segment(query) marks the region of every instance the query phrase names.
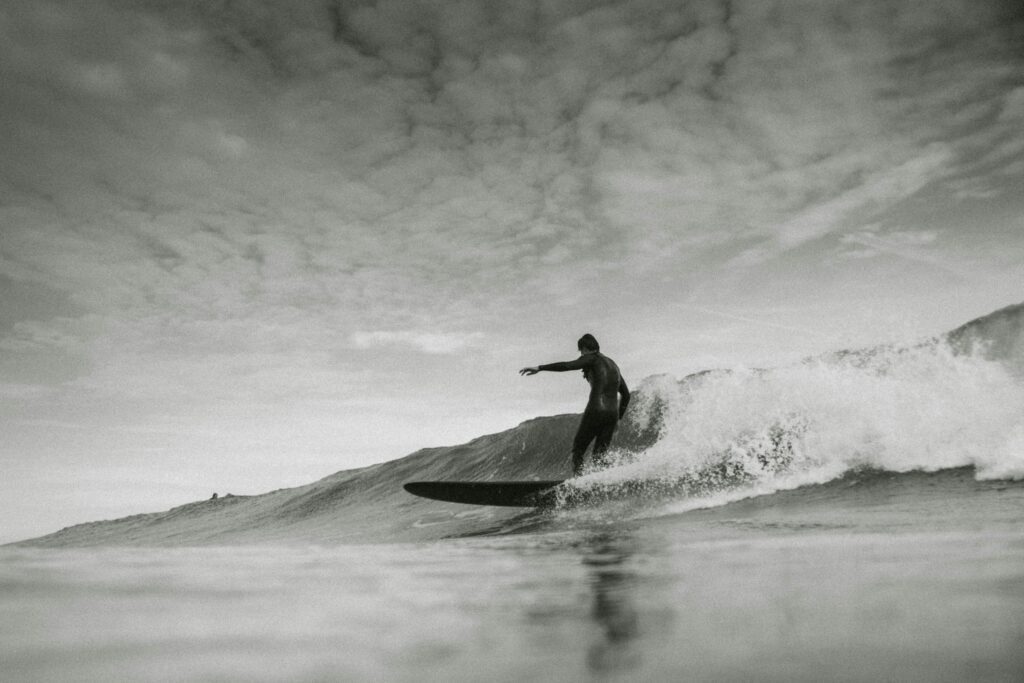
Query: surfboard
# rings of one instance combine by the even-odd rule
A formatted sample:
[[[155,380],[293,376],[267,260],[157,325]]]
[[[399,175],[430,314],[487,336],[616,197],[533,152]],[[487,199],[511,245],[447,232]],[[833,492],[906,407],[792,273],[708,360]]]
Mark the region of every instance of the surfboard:
[[[456,481],[434,481],[412,482],[404,484],[404,489],[414,495],[441,501],[481,505],[525,507],[534,507],[548,505],[552,502],[550,491],[565,480],[546,480],[544,481],[502,481],[478,482]]]

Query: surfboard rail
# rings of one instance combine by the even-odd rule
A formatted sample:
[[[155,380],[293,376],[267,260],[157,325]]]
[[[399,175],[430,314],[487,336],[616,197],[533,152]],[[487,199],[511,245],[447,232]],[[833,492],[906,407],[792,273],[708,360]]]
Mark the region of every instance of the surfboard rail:
[[[543,480],[539,481],[421,481],[404,483],[403,489],[414,495],[435,500],[467,504],[520,507],[536,507],[551,504],[551,491],[566,480]]]

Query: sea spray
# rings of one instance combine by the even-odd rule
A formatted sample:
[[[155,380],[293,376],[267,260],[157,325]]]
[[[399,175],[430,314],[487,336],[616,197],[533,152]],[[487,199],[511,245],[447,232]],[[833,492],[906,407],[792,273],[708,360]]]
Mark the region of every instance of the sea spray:
[[[1014,364],[985,352],[992,345],[955,346],[943,339],[908,347],[887,347],[827,356],[769,370],[737,369],[697,374],[679,382],[663,376],[648,379],[640,386],[633,416],[635,432],[656,432],[653,444],[638,450],[623,449],[609,456],[607,468],[586,475],[568,487],[562,501],[573,502],[641,495],[660,500],[686,498],[688,507],[713,504],[813,483],[824,483],[861,468],[895,472],[932,471],[972,465],[978,478],[1024,478],[1024,385]]]

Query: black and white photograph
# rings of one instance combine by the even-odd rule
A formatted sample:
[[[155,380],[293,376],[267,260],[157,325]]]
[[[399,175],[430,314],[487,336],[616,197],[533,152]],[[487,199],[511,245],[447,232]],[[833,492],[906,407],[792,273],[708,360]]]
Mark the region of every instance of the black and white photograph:
[[[355,683],[370,682],[1017,683],[1024,680],[1024,4],[1018,0],[0,0],[0,678],[6,683]]]

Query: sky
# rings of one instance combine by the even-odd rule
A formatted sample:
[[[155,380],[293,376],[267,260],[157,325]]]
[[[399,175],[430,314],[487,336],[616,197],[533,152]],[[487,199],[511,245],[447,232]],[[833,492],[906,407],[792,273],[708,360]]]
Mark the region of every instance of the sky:
[[[0,420],[0,542],[45,533],[70,524],[163,509],[220,493],[258,493],[506,429],[532,417],[582,410],[586,387],[574,376],[517,376],[522,366],[574,358],[576,338],[591,331],[633,384],[655,373],[681,376],[707,368],[782,364],[824,351],[927,338],[1024,297],[1024,5],[992,0],[474,1],[214,0],[4,0],[0,5]]]

